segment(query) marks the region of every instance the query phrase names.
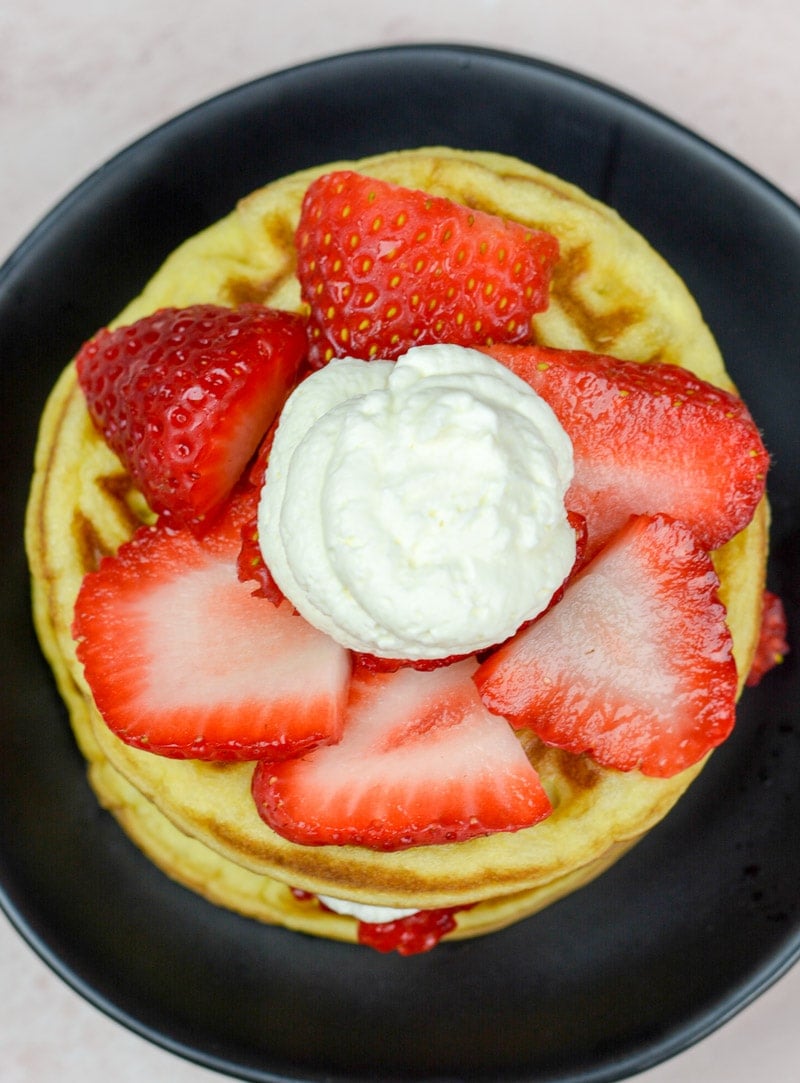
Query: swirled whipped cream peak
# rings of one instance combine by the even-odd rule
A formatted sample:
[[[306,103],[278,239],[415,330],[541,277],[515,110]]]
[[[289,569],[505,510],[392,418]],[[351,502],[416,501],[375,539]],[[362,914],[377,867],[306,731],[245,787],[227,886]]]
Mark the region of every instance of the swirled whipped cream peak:
[[[510,370],[480,351],[448,345],[414,347],[396,361],[336,359],[301,382],[286,402],[275,436],[259,505],[258,524],[261,552],[278,586],[306,620],[348,648],[386,658],[431,659],[477,651],[502,641],[545,608],[575,562],[575,536],[563,503],[573,470],[571,442],[544,400]]]

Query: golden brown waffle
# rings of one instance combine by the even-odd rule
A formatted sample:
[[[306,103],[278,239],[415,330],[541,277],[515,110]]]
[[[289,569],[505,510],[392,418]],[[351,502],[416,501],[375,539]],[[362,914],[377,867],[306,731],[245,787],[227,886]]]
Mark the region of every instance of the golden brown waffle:
[[[96,793],[142,850],[168,874],[220,904],[262,920],[329,937],[354,939],[356,922],[294,897],[291,886],[368,903],[426,908],[479,902],[459,915],[455,937],[487,932],[524,917],[596,876],[666,814],[700,770],[700,765],[672,779],[660,780],[600,769],[589,759],[547,749],[525,734],[522,738],[554,805],[553,815],[531,829],[458,843],[382,854],[356,847],[301,847],[278,837],[259,819],[250,796],[251,764],[215,764],[170,760],[128,747],[114,737],[98,716],[76,660],[70,630],[74,601],[82,576],[122,542],[150,512],[92,425],[70,365],[54,390],[42,420],[27,526],[36,628],[66,704]],[[555,233],[562,247],[549,310],[535,319],[537,340],[548,345],[589,349],[636,360],[678,363],[713,383],[732,387],[714,341],[685,285],[644,240],[609,209],[572,186],[519,161],[502,156],[435,148],[389,154],[355,163],[335,163],[405,185],[415,187]],[[279,180],[245,198],[230,215],[178,248],[116,322],[124,323],[162,306],[208,301],[232,305],[251,299],[287,309],[300,309],[293,239],[302,197],[311,178],[335,166],[328,165]],[[766,558],[768,510],[764,501],[750,526],[715,556],[741,674],[746,674],[757,642]]]

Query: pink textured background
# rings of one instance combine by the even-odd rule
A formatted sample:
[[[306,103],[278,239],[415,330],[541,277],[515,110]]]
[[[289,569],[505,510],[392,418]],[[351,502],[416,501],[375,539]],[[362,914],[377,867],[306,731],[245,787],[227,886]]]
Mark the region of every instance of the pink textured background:
[[[653,6],[637,0],[437,0],[409,0],[401,10],[369,0],[292,0],[291,4],[229,0],[223,5],[201,5],[191,0],[80,0],[68,5],[55,0],[0,1],[0,262],[60,197],[109,156],[172,115],[238,83],[296,63],[362,47],[424,41],[480,44],[527,53],[600,79],[665,112],[760,172],[795,200],[800,201],[800,94],[797,78],[800,49],[800,8],[794,0],[678,0]],[[5,1083],[33,1083],[56,1078],[62,1083],[137,1083],[141,1080],[200,1083],[221,1077],[157,1049],[105,1018],[55,978],[0,915],[0,1079]],[[800,968],[795,968],[765,995],[692,1050],[637,1077],[643,1083],[793,1083],[800,1078]]]

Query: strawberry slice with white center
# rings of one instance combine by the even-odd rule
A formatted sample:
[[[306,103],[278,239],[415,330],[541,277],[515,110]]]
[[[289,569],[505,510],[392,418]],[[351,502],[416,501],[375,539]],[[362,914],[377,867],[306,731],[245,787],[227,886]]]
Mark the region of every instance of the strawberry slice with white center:
[[[666,778],[696,763],[728,736],[734,724],[737,677],[724,608],[717,595],[718,580],[712,564],[685,524],[660,516],[635,518],[571,581],[559,603],[489,657],[476,673],[476,683],[484,703],[518,728],[529,728],[545,742],[576,754],[587,753],[602,765],[624,771],[636,769],[647,775]]]
[[[97,707],[110,729],[127,744],[169,757],[214,760],[247,760],[295,756],[319,743],[339,740],[350,677],[349,652],[296,615],[288,602],[275,607],[252,595],[250,585],[237,579],[236,560],[241,542],[241,527],[253,509],[251,499],[240,500],[200,539],[192,531],[145,527],[85,577],[76,604],[73,628],[78,654]]]
[[[628,361],[584,351],[497,345],[486,351],[530,384],[549,403],[573,443],[575,473],[565,504],[586,517],[590,553],[594,553],[633,514],[667,514],[686,522],[706,549],[718,548],[749,523],[765,489],[769,458],[757,428],[742,400],[674,365]]]
[[[353,678],[342,740],[335,746],[320,747],[302,758],[280,763],[259,763],[253,778],[253,795],[261,817],[277,832],[291,841],[307,845],[352,844],[389,852],[423,844],[448,843],[500,831],[513,831],[533,825],[551,812],[550,802],[533,767],[506,721],[491,714],[481,704],[472,678],[477,664],[470,659],[428,672],[405,668],[389,673],[357,672]]]

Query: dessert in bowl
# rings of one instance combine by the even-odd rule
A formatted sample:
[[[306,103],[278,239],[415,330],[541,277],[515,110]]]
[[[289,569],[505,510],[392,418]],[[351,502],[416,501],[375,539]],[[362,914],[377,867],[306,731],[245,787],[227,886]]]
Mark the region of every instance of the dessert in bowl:
[[[271,381],[249,436],[248,464],[222,507],[160,505],[110,447],[88,405],[93,386],[91,361],[118,340],[99,334],[60,378],[43,419],[27,527],[37,630],[65,700],[97,794],[143,850],[171,876],[241,913],[306,932],[415,951],[439,938],[479,935],[524,917],[596,876],[668,813],[733,723],[733,704],[751,668],[759,640],[767,546],[766,453],[728,378],[717,347],[686,287],[646,242],[610,210],[558,178],[503,156],[428,148],[310,169],[253,192],[224,220],[182,245],[114,324],[154,336],[153,314],[166,310],[158,334],[232,310],[257,321],[279,312],[281,345],[269,362]],[[374,341],[374,322],[351,316],[331,268],[317,277],[304,237],[332,232],[314,207],[334,206],[341,193],[318,194],[328,179],[362,178],[428,194],[436,222],[444,200],[503,226],[514,222],[534,238],[521,317],[503,312],[500,334],[480,315],[460,342],[458,314],[438,333],[435,320]],[[363,445],[341,446],[364,428],[383,431],[422,388],[429,394],[425,426],[448,395],[457,403],[442,424],[451,438],[416,491],[410,536],[419,542],[419,499],[466,493],[444,550],[476,538],[465,575],[477,594],[507,592],[499,611],[511,625],[488,623],[477,639],[440,637],[435,619],[407,632],[425,603],[444,618],[455,589],[452,577],[414,592],[413,577],[384,597],[384,616],[406,608],[402,635],[387,639],[319,619],[333,608],[313,569],[328,558],[330,533],[310,544],[307,509],[332,499],[337,535],[338,599],[362,592],[368,608],[392,561],[349,560],[343,537],[365,538],[378,494],[393,493],[408,473],[399,462],[403,426],[364,470]],[[284,701],[299,732],[237,733],[182,744],[166,729],[165,683],[179,666],[185,634],[165,636],[147,650],[163,661],[161,694],[120,706],[120,695],[153,660],[138,658],[120,621],[119,596],[130,599],[124,624],[149,592],[183,580],[213,550],[248,618],[246,648],[231,649],[230,625],[218,623],[208,594],[191,622],[177,592],[158,604],[208,633],[182,680],[208,698],[209,657],[220,656],[223,683],[235,656],[252,651],[256,685],[275,690],[274,646],[258,646],[261,625],[272,628],[299,662]],[[512,403],[530,400],[549,421],[511,430],[503,464],[556,417],[554,435],[542,441],[559,515],[544,514],[558,559],[536,556],[555,578],[531,584],[530,561],[504,567],[502,547],[480,569],[479,550],[492,537],[472,515],[492,479],[475,477],[497,446],[492,434],[510,411],[468,385],[510,388]],[[632,731],[646,708],[661,719],[671,748],[656,740],[615,742],[562,724],[531,691],[557,685],[579,629],[595,665],[569,668],[572,686],[544,699],[569,704],[570,719],[609,672],[628,675],[633,691],[657,691],[629,702]],[[704,403],[723,428],[704,432],[697,455],[679,427],[666,453],[656,438],[623,444],[620,430],[576,423],[577,388],[624,405],[644,394],[665,429]],[[663,627],[660,651],[648,642],[656,601],[643,586],[662,574],[696,584],[699,618]],[[589,638],[613,586],[638,582],[613,632],[639,614],[617,661]],[[627,493],[650,486],[633,468],[619,502],[619,469],[644,467],[654,447],[674,505],[628,507]],[[467,813],[440,808],[447,774],[441,763],[460,754],[480,799]],[[739,465],[720,451],[728,417],[745,440],[746,496],[738,501]],[[314,468],[333,443],[342,453],[335,475],[358,483],[324,490]],[[680,692],[714,707],[692,709],[699,733],[672,732]],[[387,793],[417,784],[406,819],[386,816]],[[358,813],[342,799],[368,780],[377,810]],[[284,500],[291,474],[316,479],[314,492]],[[704,467],[711,444],[714,482],[690,512]],[[485,419],[484,454],[468,459],[477,418]],[[444,725],[435,704],[458,702],[457,725]],[[715,645],[692,643],[710,613]],[[709,526],[719,509],[735,505],[740,518]],[[365,486],[373,495],[364,517],[351,517]],[[389,737],[380,757],[371,744],[370,728]],[[289,503],[286,531],[269,534]],[[517,514],[502,525],[510,549]],[[313,568],[291,564],[308,547]],[[464,282],[484,255],[465,260]],[[418,230],[411,250],[419,257],[425,244]],[[421,292],[404,282],[401,291],[411,301]],[[437,549],[428,569],[447,564]],[[540,637],[562,646],[552,657]],[[430,742],[443,731],[441,757]],[[532,675],[519,696],[519,672]],[[693,375],[678,385],[675,368]],[[377,280],[367,267],[362,288]],[[428,279],[423,306],[435,296]],[[533,664],[554,657],[549,671]]]

